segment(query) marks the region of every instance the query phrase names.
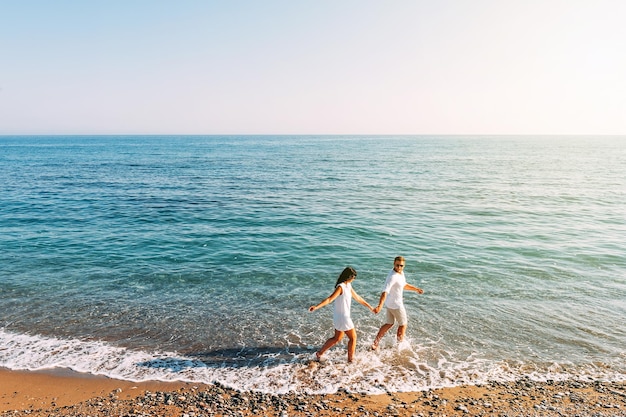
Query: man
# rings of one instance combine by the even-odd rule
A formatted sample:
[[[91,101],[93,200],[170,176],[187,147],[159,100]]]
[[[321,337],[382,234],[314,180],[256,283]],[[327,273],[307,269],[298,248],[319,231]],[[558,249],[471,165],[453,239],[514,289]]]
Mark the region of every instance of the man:
[[[371,348],[376,351],[381,340],[389,329],[393,327],[396,321],[398,322],[397,339],[398,343],[403,341],[408,321],[406,311],[403,302],[403,290],[409,290],[422,294],[423,290],[407,283],[404,274],[405,261],[404,257],[399,256],[394,259],[394,266],[392,271],[387,276],[385,287],[381,295],[378,306],[374,309],[374,313],[377,313],[383,308],[383,303],[386,308],[386,323],[380,328]]]

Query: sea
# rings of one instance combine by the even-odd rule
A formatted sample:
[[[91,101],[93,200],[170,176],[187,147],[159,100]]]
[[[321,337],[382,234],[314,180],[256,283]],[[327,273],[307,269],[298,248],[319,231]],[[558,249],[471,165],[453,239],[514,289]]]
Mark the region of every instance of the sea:
[[[374,395],[517,379],[626,381],[626,136],[204,136],[0,136],[0,367],[12,370],[62,370],[134,381],[154,380],[217,383],[239,390],[272,393],[331,393],[343,390]],[[358,270],[353,289],[375,307],[396,256],[405,256],[407,282],[423,289],[423,294],[405,290],[404,299],[409,319],[406,339],[398,344],[393,328],[375,352],[369,348],[386,314],[375,314],[353,300],[352,313],[358,337],[355,360],[348,364],[346,337],[317,362],[314,354],[333,333],[332,305],[309,313],[308,308],[329,296],[341,271],[348,265]]]

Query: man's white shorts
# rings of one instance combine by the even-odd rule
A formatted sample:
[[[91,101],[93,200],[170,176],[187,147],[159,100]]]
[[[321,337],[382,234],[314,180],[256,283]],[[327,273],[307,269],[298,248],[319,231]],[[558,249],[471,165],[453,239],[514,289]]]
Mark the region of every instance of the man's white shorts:
[[[406,326],[408,322],[406,311],[404,307],[399,308],[401,309],[394,309],[386,308],[386,323],[393,325],[397,321],[400,326]]]

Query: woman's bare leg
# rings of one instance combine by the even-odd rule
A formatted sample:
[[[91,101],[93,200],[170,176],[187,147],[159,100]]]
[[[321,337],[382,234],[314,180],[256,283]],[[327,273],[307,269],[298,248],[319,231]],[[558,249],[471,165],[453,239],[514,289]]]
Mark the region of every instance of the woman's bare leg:
[[[335,329],[335,331],[334,336],[328,339],[322,347],[316,354],[317,358],[320,359],[323,354],[329,349],[343,339],[344,332]]]
[[[345,332],[349,339],[348,346],[348,362],[352,362],[355,354],[356,348],[357,336],[356,331],[354,328]]]

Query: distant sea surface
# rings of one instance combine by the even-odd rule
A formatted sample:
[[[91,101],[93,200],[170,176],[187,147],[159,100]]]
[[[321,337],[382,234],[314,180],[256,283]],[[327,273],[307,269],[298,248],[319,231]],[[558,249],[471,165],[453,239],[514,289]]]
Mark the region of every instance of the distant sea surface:
[[[527,377],[538,380],[579,379],[626,380],[626,137],[432,136],[2,136],[0,146],[0,366],[11,369],[60,368],[130,380],[177,380],[204,383],[218,382],[237,389],[270,392],[326,393],[343,389],[367,393],[410,391]],[[310,364],[315,352],[333,332],[332,305],[309,314],[308,307],[330,295],[340,271],[349,264],[359,272],[352,288],[376,306],[395,255],[405,256],[407,281],[425,290],[423,295],[405,291],[409,323],[406,342],[398,345],[391,330],[376,353],[368,349],[385,314],[375,315],[354,301],[351,309],[359,337],[355,362],[348,365],[345,341],[330,350],[321,364]]]

